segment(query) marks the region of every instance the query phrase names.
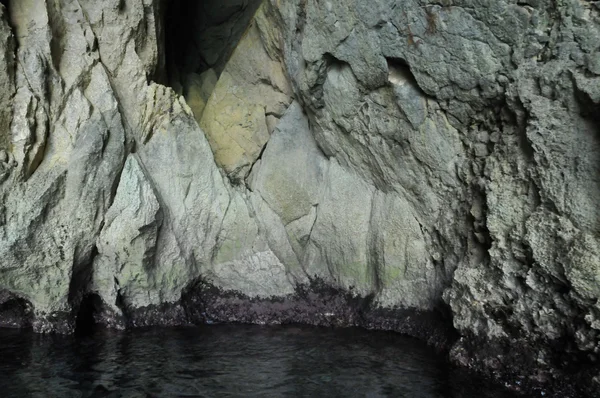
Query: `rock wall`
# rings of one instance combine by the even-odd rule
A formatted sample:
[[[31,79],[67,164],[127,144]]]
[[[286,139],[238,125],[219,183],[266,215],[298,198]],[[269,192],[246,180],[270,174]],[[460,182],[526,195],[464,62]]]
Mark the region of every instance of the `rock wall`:
[[[283,322],[360,326],[402,331],[449,349],[453,362],[505,379],[514,388],[556,385],[572,378],[582,390],[595,388],[600,337],[600,36],[600,3],[586,0],[317,1],[313,0],[201,2],[145,0],[14,0],[0,6],[0,260],[0,326],[33,326],[34,330],[72,332],[78,312],[92,310],[95,321],[112,327],[216,321]]]

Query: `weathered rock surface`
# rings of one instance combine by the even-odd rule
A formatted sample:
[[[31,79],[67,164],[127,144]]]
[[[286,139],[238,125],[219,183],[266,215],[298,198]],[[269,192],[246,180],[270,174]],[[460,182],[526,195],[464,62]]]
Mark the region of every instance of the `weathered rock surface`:
[[[600,143],[600,5],[594,1],[425,0],[395,1],[203,1],[115,0],[105,1],[12,0],[0,12],[0,326],[33,326],[36,331],[72,331],[76,314],[91,307],[97,322],[113,327],[217,321],[298,322],[325,325],[356,325],[402,331],[450,348],[451,360],[525,388],[555,385],[574,379],[581,391],[593,391],[600,377]],[[449,320],[460,338],[452,343]]]
[[[211,94],[200,117],[196,116],[211,145],[217,165],[223,169],[234,182],[244,180],[266,144],[278,120],[283,114],[291,101],[292,90],[286,77],[279,55],[281,51],[279,41],[275,42],[274,36],[278,35],[277,26],[267,17],[266,4],[259,10],[231,56]]]

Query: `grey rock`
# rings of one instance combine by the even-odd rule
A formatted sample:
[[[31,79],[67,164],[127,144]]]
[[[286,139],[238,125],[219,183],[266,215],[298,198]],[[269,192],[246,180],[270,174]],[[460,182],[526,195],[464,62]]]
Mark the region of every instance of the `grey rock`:
[[[4,150],[8,148],[8,142],[9,138],[8,133],[12,115],[11,97],[15,94],[15,41],[9,23],[9,15],[4,5],[0,5],[0,52],[2,55],[0,63],[0,110],[0,140],[0,150]]]
[[[123,316],[121,306],[142,306],[152,304],[152,299],[148,297],[153,289],[149,271],[153,268],[159,229],[162,225],[163,215],[152,185],[145,175],[134,155],[129,155],[124,167],[113,203],[106,213],[104,225],[99,235],[97,243],[98,254],[94,259],[91,290],[102,298],[108,307],[116,315]]]

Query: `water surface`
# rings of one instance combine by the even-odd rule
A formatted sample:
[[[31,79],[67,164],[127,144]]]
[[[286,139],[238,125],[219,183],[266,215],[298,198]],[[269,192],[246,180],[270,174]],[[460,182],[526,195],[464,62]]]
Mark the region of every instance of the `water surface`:
[[[275,397],[341,397],[506,398],[515,396],[502,389],[449,368],[443,358],[419,341],[392,333],[370,332],[359,329],[333,329],[289,326],[269,327],[233,325],[213,325],[187,328],[161,328],[123,332],[102,332],[83,338],[35,335],[29,332],[0,330],[0,397]]]

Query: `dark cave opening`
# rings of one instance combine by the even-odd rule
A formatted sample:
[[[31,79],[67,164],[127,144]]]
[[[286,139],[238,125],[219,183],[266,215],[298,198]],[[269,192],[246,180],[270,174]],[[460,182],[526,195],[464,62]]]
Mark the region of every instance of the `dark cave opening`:
[[[204,1],[190,0],[174,0],[168,3],[165,15],[165,45],[167,78],[168,84],[177,92],[186,96],[193,86],[205,86],[204,92],[209,91],[206,87],[214,86],[218,77],[222,72],[230,56],[249,25],[262,0],[208,0]]]
[[[103,306],[103,302],[99,295],[92,293],[87,293],[82,299],[79,305],[75,320],[75,333],[80,336],[85,336],[93,334],[96,330],[98,325],[97,319],[97,315],[101,313]]]
[[[29,327],[32,325],[33,317],[33,309],[31,303],[24,299],[6,291],[0,291],[0,327],[17,328]]]
[[[10,0],[0,0],[0,4],[4,5],[4,7],[8,10],[9,8]]]
[[[388,66],[388,79],[390,83],[395,84],[405,81],[418,92],[424,96],[428,96],[419,85],[411,69],[409,64],[404,59],[400,58],[386,58]]]

